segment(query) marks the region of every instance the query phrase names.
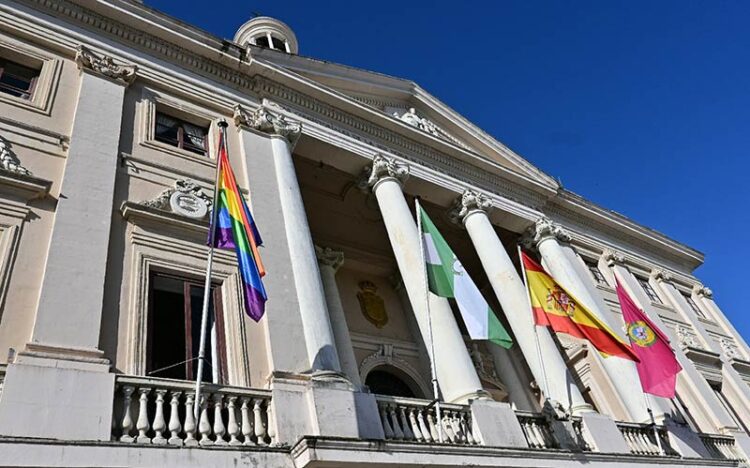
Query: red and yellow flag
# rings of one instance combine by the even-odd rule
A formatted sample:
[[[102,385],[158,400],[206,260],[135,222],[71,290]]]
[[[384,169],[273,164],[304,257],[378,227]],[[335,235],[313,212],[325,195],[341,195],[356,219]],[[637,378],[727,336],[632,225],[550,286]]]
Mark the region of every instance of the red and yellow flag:
[[[630,347],[624,342],[604,323],[566,291],[536,262],[522,252],[522,256],[532,308],[536,325],[549,327],[557,333],[564,333],[579,338],[588,340],[599,352],[607,356],[616,356],[638,362],[638,358]]]

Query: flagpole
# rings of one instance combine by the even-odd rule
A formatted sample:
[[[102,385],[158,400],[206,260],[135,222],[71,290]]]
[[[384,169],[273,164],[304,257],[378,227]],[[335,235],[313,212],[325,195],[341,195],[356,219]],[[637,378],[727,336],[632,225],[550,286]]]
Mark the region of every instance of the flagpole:
[[[543,388],[545,400],[550,398],[549,385],[541,350],[540,342],[538,334],[538,327],[534,321],[533,326],[535,338],[535,342],[538,359],[541,370],[543,382]],[[522,253],[520,245],[517,245],[517,249],[522,272],[522,276],[526,292],[528,306],[532,316],[532,322],[533,320],[533,310],[528,283],[525,265],[524,265]]]
[[[665,453],[661,442],[659,433],[653,413],[650,402],[648,394],[644,391],[643,393],[646,406],[650,418],[654,433],[656,442],[661,456],[663,456]]]
[[[420,251],[424,273],[425,304],[426,308],[428,322],[431,369],[431,373],[435,403],[439,443],[442,443],[444,439],[443,434],[443,429],[441,417],[441,411],[437,376],[435,358],[435,353],[431,315],[429,304],[429,288],[426,267],[426,261],[424,249],[424,244],[422,230],[422,225],[421,208],[418,197],[415,197],[415,207]]]
[[[194,413],[196,423],[199,419],[199,415],[201,404],[201,389],[205,357],[205,346],[207,330],[208,313],[211,295],[211,279],[214,249],[214,236],[218,213],[217,205],[218,197],[220,170],[220,163],[221,145],[217,153],[216,169],[213,200],[210,219],[208,241],[209,251],[207,259],[207,265],[204,286],[204,293],[201,316],[199,353],[198,358],[198,365],[195,388]],[[220,141],[227,149],[226,134],[227,122],[223,118],[218,124],[221,136]]]

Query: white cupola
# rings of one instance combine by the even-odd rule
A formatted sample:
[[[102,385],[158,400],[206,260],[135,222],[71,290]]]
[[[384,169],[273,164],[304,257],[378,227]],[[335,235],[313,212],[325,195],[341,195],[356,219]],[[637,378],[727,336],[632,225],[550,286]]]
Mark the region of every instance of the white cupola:
[[[274,18],[263,16],[258,16],[246,22],[239,28],[234,37],[234,42],[244,46],[250,44],[292,54],[298,54],[298,45],[296,37],[293,31],[284,23]]]

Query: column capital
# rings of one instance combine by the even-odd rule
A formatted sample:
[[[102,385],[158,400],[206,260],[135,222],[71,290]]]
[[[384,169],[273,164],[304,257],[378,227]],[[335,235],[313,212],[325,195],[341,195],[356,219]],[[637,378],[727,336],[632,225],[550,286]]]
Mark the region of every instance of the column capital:
[[[563,228],[558,224],[546,217],[541,217],[533,225],[529,227],[524,235],[524,239],[523,241],[526,245],[537,246],[542,242],[549,239],[555,239],[560,242],[570,242],[572,236]]]
[[[381,154],[377,154],[374,158],[371,165],[365,168],[357,183],[358,187],[363,190],[369,188],[374,190],[378,183],[385,180],[392,179],[401,184],[407,180],[410,171],[408,165],[398,163],[395,159],[386,157]]]
[[[261,105],[253,111],[246,110],[240,103],[234,106],[234,120],[237,127],[246,126],[267,134],[280,136],[284,138],[294,147],[301,134],[302,128],[302,124],[296,121],[288,120],[283,115],[273,112],[265,105]]]
[[[492,206],[491,200],[481,192],[469,189],[465,189],[461,196],[456,198],[448,214],[451,221],[457,224],[463,223],[469,215],[480,212],[487,213]]]
[[[665,270],[661,269],[655,269],[651,271],[650,276],[652,278],[658,282],[671,282],[673,279],[673,275],[669,272]]]
[[[699,283],[694,285],[692,289],[693,293],[700,297],[704,297],[708,299],[712,299],[713,295],[713,293],[711,289],[707,287],[702,284]]]
[[[620,253],[616,251],[607,249],[603,251],[602,256],[608,267],[613,267],[616,265],[624,265],[625,261],[624,256]]]
[[[336,272],[342,265],[344,261],[344,256],[343,252],[334,250],[329,247],[321,247],[316,245],[315,250],[317,259],[320,264],[331,267]]]
[[[79,69],[91,71],[106,78],[110,79],[126,86],[131,84],[135,80],[138,68],[136,65],[126,64],[116,64],[113,57],[108,55],[100,55],[93,52],[84,45],[79,45],[76,50],[75,60]]]

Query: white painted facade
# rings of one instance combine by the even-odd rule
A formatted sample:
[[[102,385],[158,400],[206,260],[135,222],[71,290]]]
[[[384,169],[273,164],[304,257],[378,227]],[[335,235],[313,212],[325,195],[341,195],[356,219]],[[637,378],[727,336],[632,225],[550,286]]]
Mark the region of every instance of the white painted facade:
[[[539,466],[737,466],[750,457],[750,348],[693,272],[704,261],[701,253],[574,194],[412,82],[301,56],[297,39],[289,26],[270,18],[255,18],[243,25],[231,41],[219,39],[131,0],[7,0],[0,4],[0,307],[0,466],[276,466],[280,467]],[[537,256],[551,274],[619,334],[623,324],[613,287],[616,276],[641,308],[671,336],[681,366],[676,401],[650,399],[658,425],[651,427],[632,362],[602,358],[585,343],[538,329],[538,347],[515,252],[518,244]],[[230,160],[263,236],[268,312],[258,324],[244,316],[235,254],[217,250],[212,277],[211,370],[198,419],[193,417],[194,304],[206,266],[207,215],[214,175],[219,120],[227,119]],[[451,301],[426,294],[412,198],[418,197],[516,341],[511,350],[468,340]],[[429,335],[433,334],[441,419],[433,403]],[[27,74],[29,90],[14,90]]]

